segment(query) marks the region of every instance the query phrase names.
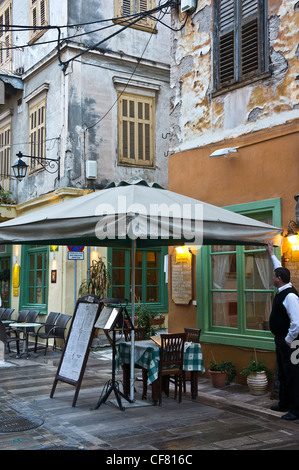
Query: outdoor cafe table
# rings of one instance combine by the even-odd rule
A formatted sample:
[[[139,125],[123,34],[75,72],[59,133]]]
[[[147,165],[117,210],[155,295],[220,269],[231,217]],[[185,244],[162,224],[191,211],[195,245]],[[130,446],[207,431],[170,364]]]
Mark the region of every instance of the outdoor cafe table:
[[[40,326],[42,325],[39,323],[34,323],[26,322],[22,323],[14,322],[9,324],[10,327],[20,329],[23,331],[23,334],[25,338],[25,340],[23,343],[23,351],[21,354],[21,355],[25,354],[28,356],[29,353],[28,348],[28,335],[26,330],[29,328],[32,328]]]
[[[147,384],[152,384],[152,394],[153,402],[157,404],[158,398],[158,380],[160,352],[160,347],[151,340],[135,341],[135,354],[134,356],[135,364],[143,369],[143,378],[144,376],[144,370],[147,375]],[[193,343],[185,342],[183,370],[191,372],[191,395],[194,400],[197,396],[198,380],[198,371],[205,372],[201,347],[200,343]],[[131,352],[131,342],[122,342],[118,345],[116,357],[116,372],[118,372],[120,366],[122,366],[123,372],[123,386],[125,395],[129,395],[130,362]],[[143,399],[145,394],[143,390]]]

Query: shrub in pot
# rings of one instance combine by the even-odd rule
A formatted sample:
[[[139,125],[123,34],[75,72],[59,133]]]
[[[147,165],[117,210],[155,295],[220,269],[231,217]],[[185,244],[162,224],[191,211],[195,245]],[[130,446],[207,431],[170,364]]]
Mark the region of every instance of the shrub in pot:
[[[236,371],[235,367],[231,362],[223,361],[220,363],[216,363],[215,361],[211,361],[209,369],[212,384],[214,387],[221,388],[226,385],[230,384],[236,375]]]
[[[268,383],[271,379],[272,374],[263,362],[251,359],[249,365],[242,370],[240,373],[246,375],[247,379],[247,384],[249,388],[251,394],[256,395],[261,395],[265,393],[267,388]]]

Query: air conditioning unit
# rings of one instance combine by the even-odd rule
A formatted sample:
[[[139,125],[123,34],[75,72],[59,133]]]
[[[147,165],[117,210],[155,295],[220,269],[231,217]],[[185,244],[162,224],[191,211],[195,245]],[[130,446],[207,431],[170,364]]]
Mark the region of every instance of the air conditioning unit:
[[[195,10],[196,6],[196,0],[181,0],[181,13],[191,13]]]
[[[90,161],[86,161],[86,179],[97,179],[97,163],[98,162],[89,160]]]

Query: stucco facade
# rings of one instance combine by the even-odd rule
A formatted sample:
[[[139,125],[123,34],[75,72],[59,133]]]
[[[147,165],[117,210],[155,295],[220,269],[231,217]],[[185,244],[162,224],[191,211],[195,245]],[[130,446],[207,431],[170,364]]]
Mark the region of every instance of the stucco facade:
[[[294,195],[298,193],[298,174],[299,74],[298,57],[299,4],[295,1],[264,1],[266,15],[265,22],[266,42],[263,69],[244,80],[240,80],[217,89],[216,80],[218,58],[216,47],[215,2],[198,0],[196,10],[190,15],[182,32],[174,33],[172,42],[171,91],[171,154],[169,160],[169,188],[200,200],[256,217],[271,211],[271,221],[284,229],[286,234],[289,221],[295,218],[295,206]],[[172,331],[179,331],[187,324],[202,328],[202,340],[207,366],[212,359],[211,349],[216,357],[234,361],[239,368],[245,365],[255,348],[259,348],[259,359],[268,361],[269,366],[274,367],[273,335],[257,323],[255,324],[249,312],[249,293],[246,288],[250,275],[247,252],[236,253],[237,268],[230,276],[230,283],[235,275],[239,286],[227,290],[238,299],[231,301],[230,321],[235,315],[235,322],[217,323],[215,312],[218,303],[213,298],[220,293],[213,288],[214,272],[209,260],[216,260],[211,249],[205,247],[193,253],[193,301],[186,305],[176,305],[169,295],[169,322]],[[277,255],[290,270],[294,284],[298,284],[298,263],[296,253],[285,237],[282,248],[277,250]],[[183,19],[174,12],[171,23],[176,27]],[[232,154],[222,149],[235,149]],[[250,309],[258,308],[253,302]],[[219,156],[211,156],[216,150]]]
[[[21,181],[2,175],[2,187],[12,192],[12,199],[16,202],[8,208],[1,207],[1,221],[102,188],[113,180],[117,182],[136,176],[168,187],[168,163],[167,154],[169,142],[166,137],[169,129],[170,31],[163,23],[153,21],[152,27],[125,27],[114,19],[119,16],[121,1],[87,0],[68,0],[61,2],[57,0],[37,0],[38,7],[45,8],[45,28],[34,37],[36,31],[29,27],[32,21],[31,2],[19,0],[4,0],[0,4],[10,12],[10,24],[22,26],[11,30],[11,58],[10,69],[1,67],[0,79],[5,83],[4,103],[0,105],[0,125],[8,124],[10,131],[10,166],[17,161],[16,154],[20,151],[25,155],[33,155],[30,145],[30,110],[44,102],[44,133],[43,140],[45,157],[59,160],[59,171],[49,173],[41,168],[36,171],[29,169],[28,176]],[[60,247],[55,256],[47,254],[47,297],[40,306],[44,315],[51,311],[72,314],[80,283],[87,275],[87,270],[95,247],[85,248],[84,260],[76,263],[67,259],[67,247]],[[150,143],[151,147],[150,164],[144,164],[119,161],[119,96],[125,95],[136,97],[145,97],[151,100]],[[19,291],[13,291],[11,285],[6,300],[15,310],[15,315],[27,302],[22,294],[22,282],[27,276],[22,246],[15,246],[3,252],[3,257],[7,258],[11,269],[17,263],[21,266]],[[90,176],[87,172],[87,162],[97,162]],[[57,283],[51,282],[51,272],[54,268],[57,272]],[[97,252],[106,259],[108,250],[102,248]],[[147,7],[157,6],[158,2],[150,0]],[[164,23],[169,24],[169,15],[165,15]],[[23,159],[30,166],[30,159]]]

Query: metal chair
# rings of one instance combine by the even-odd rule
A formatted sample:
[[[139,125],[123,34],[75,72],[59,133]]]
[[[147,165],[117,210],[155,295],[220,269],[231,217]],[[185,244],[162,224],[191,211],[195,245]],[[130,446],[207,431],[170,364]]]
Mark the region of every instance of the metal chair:
[[[2,315],[1,320],[10,320],[10,318],[15,309],[7,308]]]
[[[72,316],[64,314],[60,314],[57,319],[54,325],[54,326],[50,327],[49,331],[44,333],[38,332],[36,334],[35,348],[34,351],[36,352],[37,348],[37,344],[38,338],[46,339],[46,343],[45,347],[40,347],[37,349],[41,349],[45,348],[45,356],[48,348],[48,343],[49,339],[54,339],[53,350],[56,349],[56,340],[61,338],[64,342],[65,340],[65,332],[67,325]]]
[[[7,308],[0,308],[0,322],[2,318],[2,316],[4,313],[6,309]]]
[[[55,323],[60,314],[61,313],[55,312],[50,312],[47,317],[45,323],[40,326],[37,330],[30,331],[29,336],[31,336],[35,338],[35,342],[34,351],[38,350],[37,349],[37,345],[38,337],[45,339],[47,339],[49,334],[55,325]],[[40,347],[41,350],[44,347]],[[44,329],[44,331],[40,330]]]
[[[201,331],[201,329],[191,328],[184,328],[184,330],[186,334],[186,342],[199,343]],[[185,393],[186,391],[186,382],[189,381],[190,381],[191,377],[190,372],[183,371],[183,388]]]
[[[159,373],[158,379],[159,381],[159,406],[162,402],[162,396],[163,378],[173,376],[175,377],[175,399],[177,396],[177,390],[178,378],[179,380],[179,404],[182,400],[182,389],[183,367],[184,346],[186,335],[185,333],[179,333],[177,334],[161,334],[161,346],[160,350]],[[169,379],[165,390],[166,394],[169,395]]]
[[[28,315],[30,311],[28,310],[20,310],[19,313],[17,320],[11,321],[14,322],[21,323],[25,322]],[[3,316],[2,320],[10,319],[11,316],[14,310],[15,309],[6,309],[6,310]],[[16,332],[17,330],[9,326],[7,326],[6,329],[6,331],[8,335],[12,332]],[[3,318],[7,316],[9,318]]]
[[[19,329],[8,326],[7,328],[6,326],[7,340],[7,346],[9,353],[10,351],[10,343],[12,342],[16,342],[17,355],[19,356],[19,345],[20,341],[24,341],[25,339],[25,335],[21,339],[20,335],[21,331],[23,334],[23,331]],[[18,323],[26,322],[25,321],[28,316],[30,311],[28,310],[21,310],[16,321]],[[9,319],[14,310],[15,309],[6,309],[4,316],[8,315]]]

